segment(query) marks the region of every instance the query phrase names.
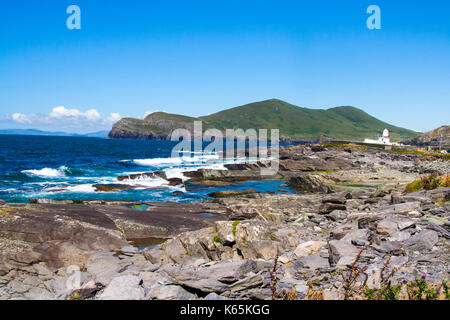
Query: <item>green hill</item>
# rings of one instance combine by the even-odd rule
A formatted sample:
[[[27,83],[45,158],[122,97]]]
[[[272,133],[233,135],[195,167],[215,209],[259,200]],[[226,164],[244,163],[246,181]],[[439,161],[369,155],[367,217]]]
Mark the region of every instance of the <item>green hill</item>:
[[[250,128],[259,129],[280,129],[280,136],[297,139],[314,140],[320,135],[327,135],[337,139],[356,140],[361,140],[365,138],[372,138],[380,134],[384,128],[388,128],[394,141],[409,139],[419,135],[414,131],[394,126],[379,120],[359,109],[352,107],[337,107],[326,110],[302,108],[277,99],[265,100],[233,108],[199,118],[195,118],[159,112],[152,114],[143,120],[135,119],[123,119],[114,125],[109,137],[116,138],[130,137],[143,138],[155,138],[155,136],[168,135],[176,128],[191,128],[193,120],[203,120],[203,128],[213,127],[221,130],[241,128],[245,130]]]

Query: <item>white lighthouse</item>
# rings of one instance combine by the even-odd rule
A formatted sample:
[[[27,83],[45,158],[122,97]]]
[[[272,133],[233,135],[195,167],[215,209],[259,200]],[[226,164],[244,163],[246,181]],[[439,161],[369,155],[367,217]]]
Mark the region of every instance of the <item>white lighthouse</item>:
[[[373,144],[390,145],[401,145],[397,143],[392,143],[390,139],[390,133],[388,129],[384,129],[382,136],[377,137],[377,139],[376,140],[372,139],[364,139],[364,142],[367,143]]]

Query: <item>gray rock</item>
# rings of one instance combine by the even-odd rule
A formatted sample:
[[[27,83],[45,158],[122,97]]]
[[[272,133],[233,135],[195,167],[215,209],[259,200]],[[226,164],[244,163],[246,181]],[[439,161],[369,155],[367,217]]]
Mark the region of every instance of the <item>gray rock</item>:
[[[161,260],[163,253],[162,249],[158,246],[158,247],[149,248],[145,248],[142,252],[145,258],[153,264],[158,264],[162,261]]]
[[[408,212],[420,209],[421,203],[417,201],[412,201],[414,202],[409,202],[397,204],[392,205],[380,208],[381,213],[394,214],[407,214]]]
[[[385,219],[378,222],[377,227],[377,233],[384,235],[390,235],[390,234],[395,232],[398,231],[398,226],[397,222],[393,221],[389,219]]]
[[[335,210],[328,214],[327,218],[334,221],[342,221],[346,219],[348,215],[348,212],[346,211],[339,210]]]
[[[355,258],[359,251],[359,250],[351,244],[346,241],[340,240],[333,240],[329,242],[329,261],[331,265],[336,265],[340,258],[341,258],[345,256],[355,256]]]
[[[36,287],[34,287],[24,294],[24,297],[31,300],[51,300],[55,298],[55,296],[47,290],[42,288]]]
[[[258,287],[262,285],[264,279],[262,275],[260,274],[255,274],[239,281],[230,286],[230,291],[233,292],[237,292],[241,291]]]
[[[215,293],[211,293],[207,295],[204,299],[205,300],[229,300],[229,299],[223,296],[219,295],[218,295]]]
[[[325,269],[329,268],[329,263],[328,259],[321,257],[320,253],[315,253],[301,258],[300,257],[300,262],[302,263],[304,267],[314,270],[319,269]]]
[[[339,240],[343,238],[344,236],[352,231],[357,229],[357,226],[353,224],[346,224],[342,225],[339,225],[333,229],[332,230],[330,233],[330,239],[337,240]]]
[[[402,242],[410,238],[411,236],[412,235],[408,232],[404,231],[399,231],[392,233],[388,239],[388,240],[393,241],[398,241]]]
[[[421,195],[399,195],[397,196],[393,196],[392,198],[393,204],[397,204],[411,202],[416,202],[427,203],[431,202],[431,199],[428,197]]]
[[[100,300],[140,300],[144,299],[145,295],[145,291],[141,285],[142,281],[139,277],[133,276],[121,276],[113,279],[109,285],[105,288],[103,292],[99,297]]]
[[[323,241],[308,241],[302,243],[298,245],[294,252],[297,257],[301,257],[311,255],[309,254],[315,253],[320,251],[327,246],[327,242]]]
[[[123,254],[128,255],[133,255],[138,253],[139,252],[138,248],[137,248],[133,246],[127,246],[125,247],[124,247],[120,250]]]
[[[348,243],[357,242],[364,242],[368,241],[371,233],[370,230],[366,229],[356,229],[358,230],[354,230],[346,234],[341,240],[343,241],[347,241]]]
[[[148,296],[153,299],[162,300],[193,300],[197,299],[197,296],[189,292],[180,286],[176,285],[162,285],[153,288],[150,290]]]
[[[120,260],[116,257],[113,256],[113,253],[109,253],[95,252],[90,258],[86,264],[87,271],[94,276],[96,281],[101,283],[105,285],[111,281],[115,277],[119,274],[119,271],[124,267],[120,264]]]
[[[408,248],[415,251],[428,251],[433,249],[434,245],[439,241],[439,237],[437,232],[430,230],[424,230],[419,233],[413,236],[404,242],[403,245]]]
[[[197,269],[190,266],[170,265],[166,265],[160,270],[165,272],[172,278],[174,282],[185,287],[196,289],[208,293],[212,292],[221,293],[226,291],[230,288],[228,285],[219,281],[215,279],[211,279],[205,278],[205,274],[201,274]]]
[[[329,202],[322,204],[319,209],[319,214],[329,214],[334,211],[337,210],[345,211],[348,208],[344,205],[342,204],[328,203]]]
[[[249,260],[239,260],[237,261],[226,261],[218,263],[209,267],[204,268],[200,268],[197,273],[199,277],[214,279],[218,281],[226,283],[230,283],[235,282],[241,279],[250,272],[256,271],[257,265],[255,261]]]

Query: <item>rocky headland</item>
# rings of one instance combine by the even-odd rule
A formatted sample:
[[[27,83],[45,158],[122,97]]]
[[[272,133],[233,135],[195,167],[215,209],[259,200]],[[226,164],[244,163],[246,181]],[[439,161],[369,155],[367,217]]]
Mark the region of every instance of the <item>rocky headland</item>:
[[[33,199],[29,204],[0,203],[0,299],[208,299],[405,299],[424,298],[448,299],[450,218],[450,187],[446,185],[450,168],[449,157],[434,157],[353,146],[304,145],[280,147],[279,173],[270,177],[260,177],[260,168],[269,165],[264,161],[226,166],[228,170],[203,170],[187,173],[188,181],[172,180],[173,185],[230,185],[244,181],[267,178],[285,180],[285,185],[298,190],[296,194],[259,193],[252,189],[211,193],[211,199],[200,203],[172,203]],[[430,175],[437,181],[432,187],[420,184],[415,192],[406,192],[406,186],[416,180]],[[139,177],[123,176],[121,181]],[[98,186],[99,193],[109,186]]]

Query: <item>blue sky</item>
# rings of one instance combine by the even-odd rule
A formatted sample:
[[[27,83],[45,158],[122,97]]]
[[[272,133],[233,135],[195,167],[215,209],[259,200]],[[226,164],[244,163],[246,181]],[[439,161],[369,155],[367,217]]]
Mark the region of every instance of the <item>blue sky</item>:
[[[271,98],[278,98],[302,107],[327,108],[344,105],[355,106],[384,121],[407,128],[424,131],[450,123],[450,1],[357,0],[337,1],[202,0],[162,1],[43,0],[37,1],[0,1],[0,128],[33,128],[74,132],[86,132],[107,129],[121,116],[143,117],[146,113],[158,110],[195,116],[212,113],[231,107]],[[81,9],[81,30],[69,30],[66,26],[66,7],[76,3]],[[370,30],[366,27],[367,7],[376,3],[381,9],[381,30]]]

